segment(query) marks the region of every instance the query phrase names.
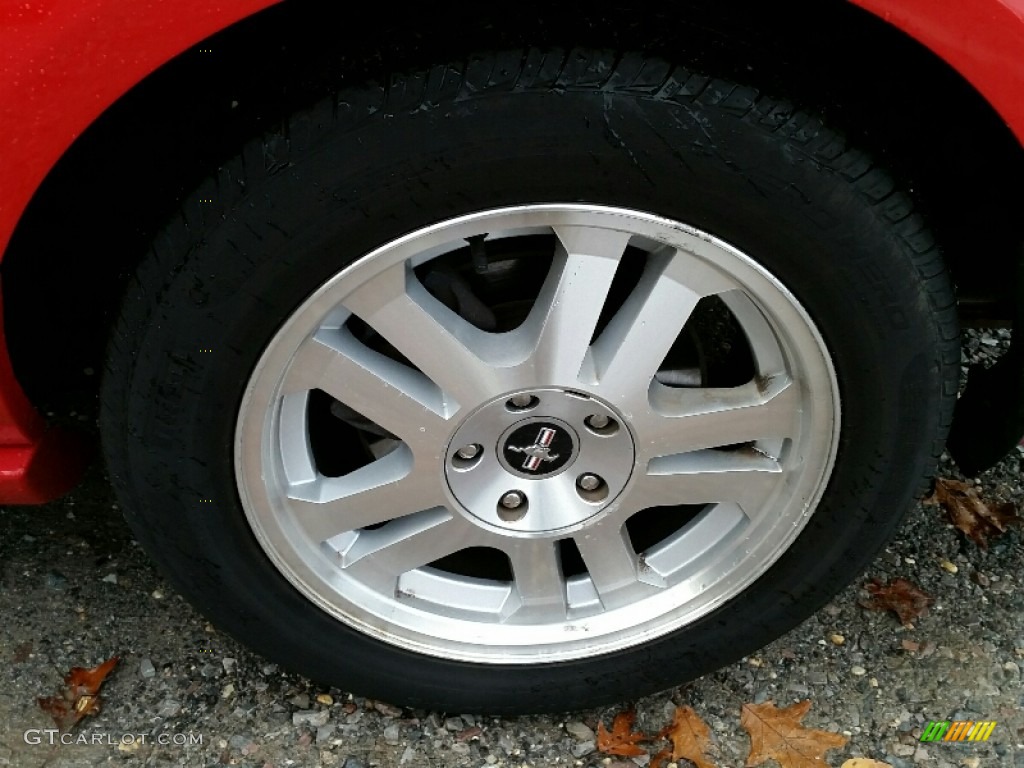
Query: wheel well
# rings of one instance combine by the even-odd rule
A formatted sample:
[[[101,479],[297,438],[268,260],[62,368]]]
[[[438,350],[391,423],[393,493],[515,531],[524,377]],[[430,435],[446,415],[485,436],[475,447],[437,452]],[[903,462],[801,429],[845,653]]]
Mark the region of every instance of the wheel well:
[[[999,321],[1010,316],[1012,267],[1021,242],[1015,218],[1024,201],[1018,184],[1024,160],[1020,145],[985,101],[942,61],[892,27],[845,2],[813,0],[786,4],[760,4],[737,21],[736,7],[707,0],[643,10],[519,3],[514,10],[428,11],[399,14],[367,8],[350,11],[349,23],[339,29],[322,10],[285,2],[238,24],[174,59],[117,102],[77,140],[40,187],[11,240],[2,269],[6,332],[15,372],[32,400],[55,418],[92,419],[107,330],[132,272],[153,236],[192,189],[246,140],[272,127],[284,116],[352,82],[387,82],[387,72],[471,54],[474,50],[527,45],[621,49],[640,48],[747,83],[816,110],[878,156],[914,196],[940,241],[959,291],[963,318]]]

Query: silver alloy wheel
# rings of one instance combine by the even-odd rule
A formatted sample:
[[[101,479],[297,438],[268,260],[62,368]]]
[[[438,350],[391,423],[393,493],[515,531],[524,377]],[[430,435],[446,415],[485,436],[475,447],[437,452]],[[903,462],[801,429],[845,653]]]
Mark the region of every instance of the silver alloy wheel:
[[[591,205],[533,205],[480,212],[415,231],[358,259],[316,290],[270,341],[250,379],[240,407],[235,443],[235,468],[242,505],[257,539],[278,569],[302,594],[339,620],[387,643],[434,656],[481,663],[540,663],[582,658],[637,645],[690,623],[746,589],[791,545],[813,513],[832,470],[840,421],[838,385],[824,342],[797,300],[755,261],[708,233],[641,212]],[[526,320],[507,333],[485,333],[441,303],[422,285],[414,269],[485,234],[487,243],[541,234],[555,237],[554,261]],[[756,375],[735,387],[671,386],[655,375],[699,301],[714,295],[727,307],[746,336]],[[367,464],[339,477],[319,471],[309,432],[308,403],[317,389],[383,429]],[[698,514],[654,545],[636,553],[625,522],[642,510],[682,504],[703,505]],[[511,565],[510,580],[480,578],[437,567],[436,561],[467,548],[486,548]],[[646,261],[640,279],[610,321],[592,338],[619,264],[639,253]],[[347,323],[354,315],[412,365],[363,344]],[[586,565],[582,573],[564,575],[558,542],[571,539]]]

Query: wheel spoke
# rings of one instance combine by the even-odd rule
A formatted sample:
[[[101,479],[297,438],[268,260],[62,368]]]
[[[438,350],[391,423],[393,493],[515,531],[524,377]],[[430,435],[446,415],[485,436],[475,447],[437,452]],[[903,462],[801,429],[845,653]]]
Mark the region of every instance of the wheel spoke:
[[[651,255],[636,287],[593,345],[594,371],[597,386],[610,397],[625,392],[646,393],[651,381],[700,299],[706,296],[730,290],[735,286],[714,268],[695,258],[688,258],[676,249],[664,248]]]
[[[519,603],[513,620],[538,619],[555,620],[559,616],[564,617],[566,613],[566,586],[562,569],[559,548],[557,542],[547,539],[530,540],[524,539],[502,544],[510,559],[514,577],[514,590]]]
[[[430,445],[444,429],[443,402],[437,387],[420,373],[361,344],[345,329],[320,330],[302,345],[293,360],[283,386],[283,394],[315,389],[320,389],[411,444],[419,442]]]
[[[723,502],[734,502],[740,505],[747,514],[751,515],[764,503],[783,477],[779,461],[750,449],[732,451],[703,450],[654,458],[649,464],[647,473],[638,481],[630,502],[638,508]]]
[[[637,434],[639,447],[648,456],[659,456],[750,442],[759,439],[791,437],[797,424],[801,406],[799,387],[786,376],[777,376],[733,388],[673,388],[657,385],[651,391],[651,403],[653,409],[634,419],[633,424]]]
[[[620,524],[615,531],[612,526],[596,527],[588,532],[576,535],[574,539],[586,566],[592,582],[606,610],[621,604],[614,600],[615,593],[638,583],[640,564],[624,525]],[[630,592],[626,597],[631,600],[636,599],[636,593]]]
[[[528,319],[515,335],[527,334],[535,338],[535,347],[529,363],[535,381],[554,384],[573,385],[578,382],[596,325],[620,260],[629,240],[629,234],[597,228],[567,226],[554,228],[559,242],[551,269]]]
[[[401,575],[458,551],[478,544],[481,537],[478,529],[443,508],[436,508],[395,520],[380,529],[359,532],[342,552],[342,567],[347,573],[363,582],[385,592],[393,590]]]
[[[321,542],[339,534],[391,520],[443,504],[443,496],[437,480],[427,470],[414,468],[411,451],[402,444],[391,453],[343,477],[333,478],[320,477],[315,483],[294,487],[290,493],[288,503],[299,523],[314,541]]]
[[[506,340],[501,336],[484,332],[464,320],[428,292],[404,262],[388,269],[361,287],[344,301],[346,306],[369,325],[460,405],[473,405],[507,385],[500,370],[515,351],[505,352]],[[455,404],[448,404],[448,412],[454,412]]]

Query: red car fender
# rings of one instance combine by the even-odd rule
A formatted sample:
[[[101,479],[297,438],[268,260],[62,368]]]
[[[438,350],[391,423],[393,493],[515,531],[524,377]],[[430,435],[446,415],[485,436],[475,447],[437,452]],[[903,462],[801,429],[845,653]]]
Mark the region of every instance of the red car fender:
[[[1000,115],[1014,133],[1020,143],[1024,146],[1024,0],[972,0],[965,2],[958,0],[850,0],[855,4],[886,20],[931,50],[950,65],[976,89]]]
[[[36,189],[74,140],[106,109],[138,82],[180,53],[235,22],[278,2],[274,0],[148,0],[0,0],[0,252],[4,251],[12,233]],[[949,63],[987,99],[1024,145],[1024,0],[851,0],[904,31]],[[47,428],[16,382],[3,338],[0,333],[0,503],[39,503],[60,495],[76,483],[85,459],[79,445],[65,434]]]
[[[70,145],[98,116],[133,86],[178,54],[225,27],[276,2],[272,0],[150,0],[2,0],[0,8],[0,253],[4,252],[16,225],[37,188]],[[88,458],[83,443],[68,433],[47,429],[43,420],[28,401],[14,376],[5,342],[0,333],[0,503],[41,503],[67,492],[78,480]]]

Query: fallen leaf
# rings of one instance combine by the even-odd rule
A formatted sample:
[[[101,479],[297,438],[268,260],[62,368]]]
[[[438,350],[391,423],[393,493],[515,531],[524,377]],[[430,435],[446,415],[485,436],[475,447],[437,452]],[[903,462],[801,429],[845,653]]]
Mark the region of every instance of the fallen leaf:
[[[914,641],[907,639],[902,639],[901,642],[901,647],[905,650],[912,652],[917,652],[920,648],[920,644]]]
[[[636,717],[634,710],[617,713],[613,720],[611,733],[605,729],[603,722],[599,722],[597,734],[597,747],[599,751],[609,755],[630,756],[639,756],[647,754],[646,750],[637,745],[637,742],[649,741],[648,737],[640,732],[633,732],[632,727]]]
[[[1006,532],[1008,526],[1019,521],[1015,505],[1008,502],[989,503],[983,500],[973,486],[959,481],[939,477],[935,483],[935,489],[932,495],[925,499],[925,503],[942,505],[951,523],[979,546],[987,550],[989,537],[994,537]]]
[[[472,726],[474,727],[467,728],[459,732],[456,736],[456,741],[463,742],[479,737],[482,733],[482,729],[478,726]]]
[[[933,598],[905,579],[897,578],[885,584],[876,579],[865,585],[865,589],[872,595],[871,599],[858,601],[861,606],[870,610],[883,611],[890,610],[895,612],[904,626],[910,626],[913,620],[926,614]]]
[[[115,656],[103,663],[91,669],[78,667],[72,668],[64,678],[65,688],[57,695],[50,697],[40,697],[37,702],[41,709],[50,714],[61,731],[67,731],[85,716],[97,713],[100,709],[101,702],[98,692],[104,681],[119,661],[119,657]]]
[[[711,744],[710,739],[710,729],[690,706],[676,707],[671,725],[659,733],[659,737],[671,739],[673,749],[660,751],[652,760],[652,767],[657,768],[659,758],[664,759],[669,757],[673,760],[686,759],[699,768],[717,768],[708,760],[706,753]]]
[[[762,704],[744,704],[741,713],[741,724],[751,737],[751,749],[745,766],[751,768],[771,759],[777,761],[782,768],[821,768],[828,765],[824,760],[824,752],[844,746],[848,740],[840,734],[805,728],[800,723],[811,707],[810,699],[779,710],[770,700]]]
[[[841,768],[893,768],[891,764],[868,758],[859,757],[848,759],[842,764]]]

